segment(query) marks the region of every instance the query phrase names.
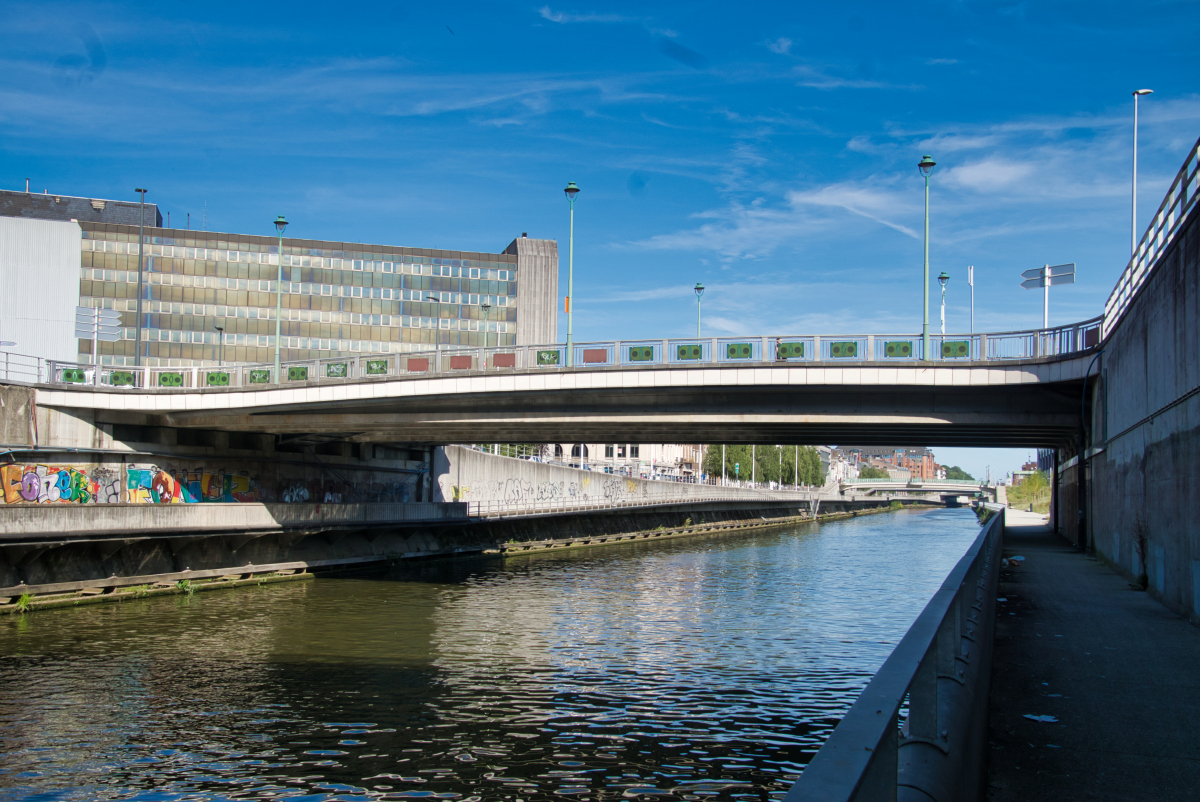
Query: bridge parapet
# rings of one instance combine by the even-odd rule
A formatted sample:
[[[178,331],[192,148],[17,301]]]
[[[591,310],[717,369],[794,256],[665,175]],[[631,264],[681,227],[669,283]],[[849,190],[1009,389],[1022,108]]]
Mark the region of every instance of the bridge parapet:
[[[283,364],[277,376],[272,364],[127,367],[58,362],[14,356],[7,362],[0,361],[0,377],[8,380],[62,385],[99,386],[120,390],[147,389],[170,391],[265,389],[269,387],[339,384],[355,380],[420,378],[485,374],[511,374],[522,370],[545,373],[665,367],[693,368],[698,366],[728,368],[806,364],[854,367],[860,365],[999,364],[1068,357],[1091,349],[1099,344],[1101,317],[1056,328],[996,333],[932,335],[930,359],[923,354],[921,337],[914,335],[778,335],[753,337],[611,341],[575,344],[569,360],[565,344],[552,344],[470,349],[454,348],[421,352],[343,356]]]

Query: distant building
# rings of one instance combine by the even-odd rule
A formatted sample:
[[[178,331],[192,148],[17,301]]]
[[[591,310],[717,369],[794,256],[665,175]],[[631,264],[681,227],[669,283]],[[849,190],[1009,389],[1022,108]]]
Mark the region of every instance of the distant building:
[[[839,446],[838,451],[859,464],[871,464],[885,471],[898,480],[902,476],[904,481],[935,481],[938,475],[938,466],[934,458],[933,452],[927,448]]]

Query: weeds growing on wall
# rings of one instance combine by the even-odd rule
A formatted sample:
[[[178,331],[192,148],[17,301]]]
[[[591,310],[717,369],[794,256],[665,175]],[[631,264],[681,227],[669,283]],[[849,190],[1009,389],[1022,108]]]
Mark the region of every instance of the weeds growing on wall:
[[[1133,531],[1133,546],[1138,559],[1140,570],[1136,580],[1143,589],[1148,588],[1147,559],[1149,529],[1144,519],[1139,515],[1135,523]]]
[[[899,509],[903,507],[903,503],[898,500],[892,500],[889,506],[890,509]]]
[[[177,580],[175,587],[178,592],[191,596],[194,592],[194,587],[190,581],[186,579]]]
[[[28,611],[31,607],[32,595],[28,593],[23,593],[18,598],[15,604],[16,611],[23,613]]]

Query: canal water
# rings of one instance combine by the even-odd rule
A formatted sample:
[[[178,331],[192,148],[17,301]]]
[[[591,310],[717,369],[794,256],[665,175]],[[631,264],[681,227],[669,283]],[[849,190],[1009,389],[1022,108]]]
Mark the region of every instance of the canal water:
[[[75,800],[371,799],[531,800],[670,799],[779,799],[980,530],[970,510],[904,511],[754,534],[712,536],[511,559],[424,563],[385,577],[328,579],[33,613],[0,620],[0,799]]]

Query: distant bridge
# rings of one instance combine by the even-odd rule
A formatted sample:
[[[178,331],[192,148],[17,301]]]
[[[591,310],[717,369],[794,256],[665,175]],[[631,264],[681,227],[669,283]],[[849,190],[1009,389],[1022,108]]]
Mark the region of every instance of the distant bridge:
[[[998,492],[996,486],[972,482],[941,481],[937,482],[905,481],[886,479],[858,479],[840,483],[841,492],[864,492],[868,495],[883,493],[903,493],[915,496],[924,494],[939,495],[969,495],[982,494],[994,501]]]

